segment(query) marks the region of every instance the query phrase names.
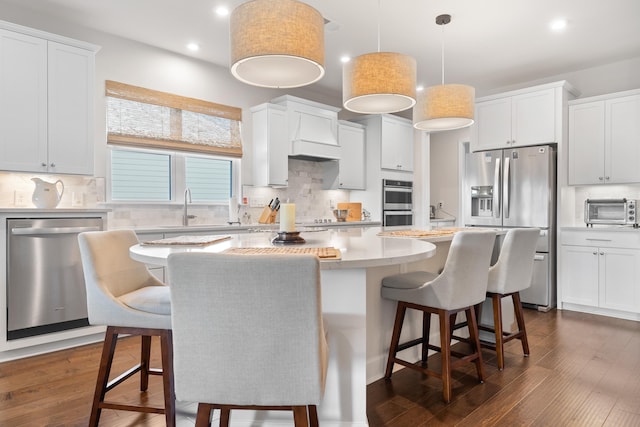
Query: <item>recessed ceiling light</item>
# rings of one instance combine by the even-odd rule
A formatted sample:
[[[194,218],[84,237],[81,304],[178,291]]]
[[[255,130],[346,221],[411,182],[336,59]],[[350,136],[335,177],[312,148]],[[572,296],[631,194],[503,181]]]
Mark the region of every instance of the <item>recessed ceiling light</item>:
[[[340,58],[340,59],[342,63],[346,63],[350,61],[352,57],[345,55]]]
[[[199,50],[200,48],[200,46],[196,43],[192,42],[187,44],[187,49],[194,52]]]
[[[416,87],[416,91],[420,92],[424,90],[424,86],[422,85],[420,85]]]
[[[223,17],[228,16],[230,12],[228,8],[225,6],[220,6],[215,9],[215,13],[219,16]]]
[[[567,25],[567,20],[563,18],[558,19],[554,20],[549,24],[550,29],[557,32],[565,29]]]

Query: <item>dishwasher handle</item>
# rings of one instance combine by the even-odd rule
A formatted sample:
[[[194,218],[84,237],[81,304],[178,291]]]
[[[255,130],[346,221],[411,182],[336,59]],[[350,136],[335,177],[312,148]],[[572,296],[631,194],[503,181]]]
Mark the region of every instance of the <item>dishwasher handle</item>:
[[[86,226],[84,227],[49,227],[45,228],[23,227],[14,227],[10,230],[12,235],[48,235],[71,234],[75,234],[83,232],[94,231],[100,231],[103,229],[98,226]]]

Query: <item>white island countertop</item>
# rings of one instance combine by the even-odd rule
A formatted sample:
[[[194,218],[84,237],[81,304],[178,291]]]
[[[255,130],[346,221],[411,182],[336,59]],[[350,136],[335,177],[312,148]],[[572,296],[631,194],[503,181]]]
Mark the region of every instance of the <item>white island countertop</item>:
[[[384,229],[380,227],[343,227],[327,229],[306,229],[300,232],[300,236],[307,241],[303,244],[289,244],[285,245],[272,243],[272,239],[276,236],[276,232],[261,232],[228,234],[232,238],[204,246],[190,245],[155,246],[147,245],[135,245],[130,250],[132,258],[148,264],[165,265],[167,258],[171,253],[182,252],[203,252],[220,253],[230,248],[299,247],[332,247],[340,250],[342,259],[323,259],[321,265],[322,270],[336,269],[376,267],[418,261],[432,256],[435,251],[435,245],[419,239],[403,239],[377,236]]]

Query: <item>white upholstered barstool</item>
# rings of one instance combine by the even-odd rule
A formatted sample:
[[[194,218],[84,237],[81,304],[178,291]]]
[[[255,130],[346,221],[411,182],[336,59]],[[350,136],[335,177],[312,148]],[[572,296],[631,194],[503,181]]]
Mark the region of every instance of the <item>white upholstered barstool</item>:
[[[443,383],[443,400],[450,403],[452,393],[451,374],[452,369],[463,363],[474,362],[480,382],[485,380],[474,306],[484,301],[486,295],[489,266],[496,233],[492,231],[463,231],[455,234],[442,272],[438,274],[421,271],[405,273],[387,277],[382,280],[381,297],[397,301],[397,309],[386,369],[385,378],[391,378],[395,363],[441,379]],[[451,350],[451,318],[461,311],[465,311],[467,317],[472,353],[464,354]],[[423,311],[423,326],[422,337],[400,344],[399,342],[405,313],[407,308]],[[422,359],[419,365],[396,357],[398,351],[422,344]],[[438,315],[440,330],[440,347],[429,344],[430,318],[431,314]],[[442,366],[441,373],[427,368],[428,349],[441,352]],[[454,363],[451,359],[451,355],[459,359]]]
[[[169,280],[171,287],[176,397],[182,401],[199,402],[196,425],[207,427],[213,409],[221,409],[220,426],[228,426],[231,410],[240,409],[267,410],[293,410],[295,426],[308,426],[308,414],[312,426],[318,426],[317,407],[323,395],[327,366],[327,346],[322,319],[319,259],[310,255],[238,255],[203,253],[179,253],[168,256]]]
[[[489,270],[489,274],[487,290],[487,297],[491,299],[493,311],[493,327],[481,324],[478,329],[493,332],[495,337],[495,342],[481,340],[481,346],[496,350],[498,370],[504,370],[504,344],[514,339],[521,340],[524,355],[529,356],[529,348],[524,320],[523,309],[519,293],[531,285],[536,247],[540,232],[538,228],[509,229],[506,235],[501,248],[498,260]],[[514,332],[504,332],[502,322],[502,307],[501,300],[506,297],[512,298],[518,330]]]
[[[165,413],[166,426],[175,426],[175,401],[173,379],[171,309],[169,288],[153,276],[143,264],[129,258],[129,248],[139,242],[133,230],[116,230],[112,231],[86,232],[79,234],[78,238],[86,286],[89,324],[107,326],[89,424],[92,427],[98,425],[102,409],[124,410],[148,413]],[[149,375],[163,375],[164,407],[160,408],[104,401],[107,392],[140,371],[140,391],[147,391]],[[119,334],[138,335],[142,337],[141,362],[129,370],[109,382],[109,378],[117,340]],[[162,370],[152,369],[149,365],[152,336],[159,336],[162,359]]]

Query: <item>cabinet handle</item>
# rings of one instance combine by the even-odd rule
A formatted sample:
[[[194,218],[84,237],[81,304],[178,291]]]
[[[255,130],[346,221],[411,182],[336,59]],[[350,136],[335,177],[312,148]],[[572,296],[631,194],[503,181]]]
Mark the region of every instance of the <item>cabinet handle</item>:
[[[597,251],[595,251],[594,250],[593,255],[597,255]]]
[[[52,168],[56,166],[55,163],[52,162],[50,165],[51,168],[52,166]]]
[[[46,167],[48,165],[44,162],[42,162],[41,165],[42,167]]]
[[[609,180],[610,178],[611,177],[607,176],[606,175],[605,180]]]
[[[592,241],[609,242],[613,241],[611,239],[593,238],[587,238],[584,240]]]
[[[604,255],[604,252],[600,252],[600,255]]]
[[[603,177],[601,176],[597,178],[601,181],[603,180]]]

